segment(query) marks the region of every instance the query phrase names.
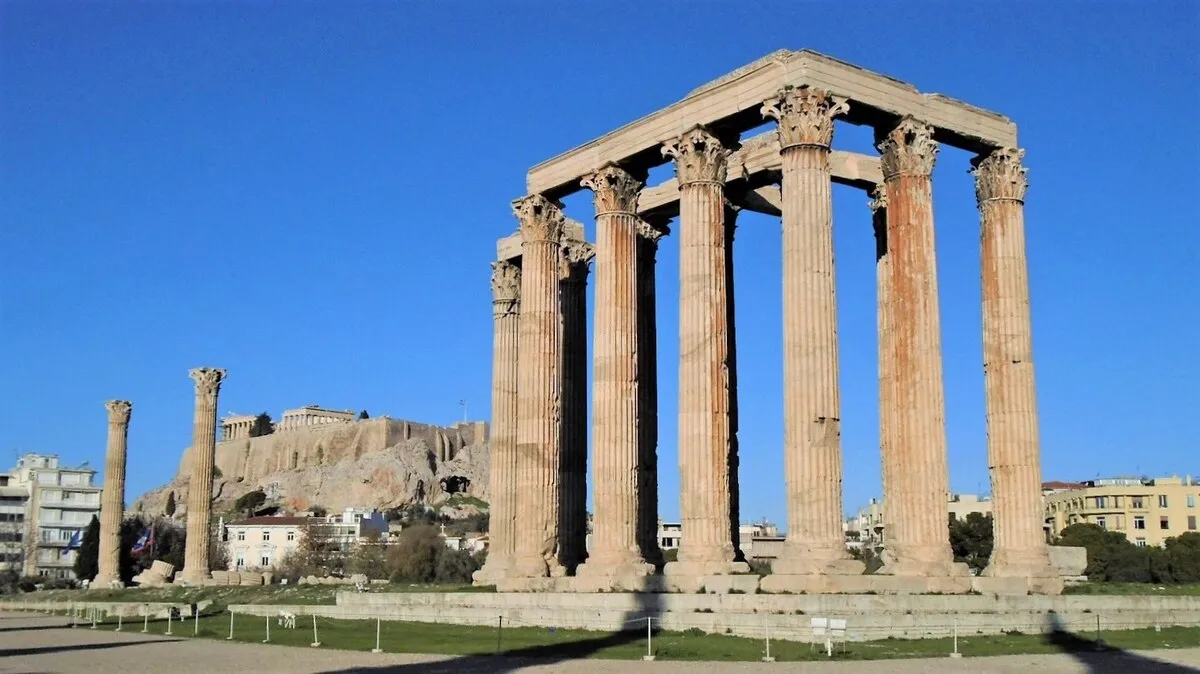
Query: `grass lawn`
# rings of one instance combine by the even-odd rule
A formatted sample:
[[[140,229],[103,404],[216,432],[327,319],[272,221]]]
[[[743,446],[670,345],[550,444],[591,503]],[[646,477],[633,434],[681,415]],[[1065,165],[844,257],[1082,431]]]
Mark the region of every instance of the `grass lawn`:
[[[1135,595],[1158,596],[1200,596],[1200,584],[1168,584],[1160,585],[1145,583],[1088,582],[1084,584],[1066,587],[1065,594],[1102,595]]]
[[[134,587],[121,590],[48,590],[20,595],[16,599],[34,602],[45,601],[82,602],[91,601],[140,603],[145,602],[168,602],[191,603],[207,600],[222,608],[231,604],[300,604],[333,605],[338,591],[353,591],[353,586],[319,585],[298,585],[177,587],[149,588]],[[494,591],[494,588],[479,588],[469,585],[447,584],[438,585],[389,583],[370,586],[373,592],[479,592]]]
[[[480,627],[388,621],[380,622],[380,645],[385,652],[441,654],[466,656],[502,654],[508,656],[571,658],[639,659],[646,654],[647,644],[644,630],[613,634],[592,631],[528,627]],[[666,632],[655,634],[651,647],[657,659],[700,661],[758,661],[764,654],[763,640],[721,635],[711,635],[691,630],[684,632]],[[1049,643],[1043,634],[1015,634],[959,637],[958,650],[966,657],[1013,654],[1050,653],[1072,650],[1095,652],[1094,634],[1070,638],[1066,643]],[[890,639],[848,643],[843,653],[839,644],[834,659],[863,660],[915,657],[944,657],[952,651],[952,639]],[[1111,649],[1134,650],[1200,647],[1200,627],[1173,627],[1160,630],[1148,629],[1103,633],[1104,644]],[[309,647],[313,640],[312,617],[298,615],[296,629],[284,629],[272,618],[239,615],[234,617],[233,632],[234,641],[263,642],[270,622],[270,644]],[[317,618],[317,629],[322,648],[368,651],[375,647],[376,624],[372,621]],[[781,661],[827,659],[820,649],[796,642],[771,641],[771,655]],[[230,614],[214,612],[200,618],[198,637],[225,640],[230,634]],[[172,622],[173,636],[192,637],[195,626],[190,621],[183,623]],[[167,631],[167,621],[151,620],[148,625],[148,632],[161,635]],[[124,622],[123,631],[140,632],[144,622],[136,619]],[[114,629],[117,618],[108,618],[97,629]]]

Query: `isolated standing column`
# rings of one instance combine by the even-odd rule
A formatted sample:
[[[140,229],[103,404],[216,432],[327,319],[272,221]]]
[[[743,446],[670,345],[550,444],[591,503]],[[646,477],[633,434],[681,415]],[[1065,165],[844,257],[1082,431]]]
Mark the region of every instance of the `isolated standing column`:
[[[519,221],[522,241],[521,307],[519,335],[517,461],[516,556],[513,575],[524,577],[562,576],[566,571],[559,562],[559,473],[561,458],[561,312],[559,280],[564,218],[560,206],[540,195],[531,195],[514,202],[514,211]]]
[[[101,504],[98,572],[90,587],[96,589],[107,589],[115,581],[120,581],[120,527],[123,516],[128,428],[131,416],[131,403],[120,400],[112,400],[105,403],[108,415],[108,427],[104,481]]]
[[[666,224],[653,225],[643,220],[638,222],[638,344],[638,448],[638,544],[645,562],[659,566],[663,563],[663,555],[658,539],[658,457],[657,453],[658,435],[657,323],[656,310],[656,258],[659,242],[666,233]]]
[[[1003,577],[1057,578],[1048,556],[1042,530],[1043,522],[1038,428],[1032,348],[1031,314],[1024,229],[1024,200],[1027,187],[1026,168],[1021,164],[1025,151],[1014,148],[998,149],[975,161],[976,193],[981,216],[984,363],[989,457],[994,509],[995,546],[985,575]]]
[[[782,556],[772,564],[773,574],[862,573],[863,564],[850,558],[844,543],[842,508],[842,458],[840,438],[841,411],[838,372],[837,313],[834,271],[830,153],[835,118],[849,110],[846,100],[810,87],[785,90],[764,105],[762,114],[777,120],[781,150],[782,186],[785,446],[784,450],[789,529]]]
[[[212,493],[214,476],[218,393],[222,382],[226,375],[226,370],[217,368],[195,368],[188,373],[195,382],[195,406],[192,449],[192,464],[189,486],[187,525],[184,568],[181,574],[182,580],[193,585],[203,584],[209,577],[209,555]]]
[[[568,241],[564,244],[560,269],[560,281],[562,316],[562,461],[560,467],[560,562],[570,571],[575,569],[587,555],[587,377],[588,366],[587,331],[587,281],[591,262],[594,256],[594,247],[586,241]]]

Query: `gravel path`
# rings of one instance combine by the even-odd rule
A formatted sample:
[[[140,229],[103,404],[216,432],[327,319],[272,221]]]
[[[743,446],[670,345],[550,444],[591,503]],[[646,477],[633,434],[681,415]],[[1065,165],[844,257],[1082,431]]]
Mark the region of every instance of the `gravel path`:
[[[920,672],[1023,673],[1118,673],[1149,672],[1168,674],[1200,671],[1200,649],[1166,650],[1150,654],[1040,655],[961,659],[935,659],[814,663],[706,663],[585,660],[567,661],[522,661],[506,658],[478,658],[366,653],[224,642],[205,639],[191,640],[139,634],[135,625],[133,632],[94,631],[83,627],[71,629],[64,618],[0,613],[0,673],[53,673],[128,674],[132,671],[169,674],[209,674],[217,672],[253,672],[257,674],[361,674],[388,673],[476,674],[509,672],[566,673],[650,672],[668,674],[696,674],[700,672],[861,672],[906,674]]]

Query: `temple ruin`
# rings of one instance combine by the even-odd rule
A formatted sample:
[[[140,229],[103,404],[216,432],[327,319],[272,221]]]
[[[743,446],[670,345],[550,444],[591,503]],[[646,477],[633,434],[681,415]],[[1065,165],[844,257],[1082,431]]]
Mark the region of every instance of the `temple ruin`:
[[[672,590],[676,591],[944,593],[1058,594],[1063,584],[1050,563],[1041,529],[1039,452],[1023,218],[1026,175],[1015,124],[1005,117],[809,50],[775,52],[689,93],[684,99],[528,170],[527,195],[513,201],[519,232],[500,240],[492,272],[494,332],[490,554],[476,581],[510,591]],[[947,525],[948,473],[931,176],[940,143],[971,151],[980,214],[988,445],[994,503],[995,548],[984,576],[973,579],[951,553]],[[781,217],[784,291],[784,465],[789,526],[784,551],[760,584],[738,552],[737,399],[732,251],[737,214],[745,210]],[[841,420],[832,231],[832,181],[860,189],[868,198],[876,235],[881,459],[889,536],[882,571],[868,576],[843,546]],[[655,537],[657,514],[656,249],[668,243],[673,229],[680,245],[679,444],[683,538],[677,561],[662,565]],[[594,541],[585,562],[578,538],[586,525],[586,293],[590,266],[595,286],[592,412]],[[596,241],[587,243],[582,226],[564,218],[560,198],[590,189],[595,205]],[[871,126],[875,133],[877,157],[833,149],[837,123]],[[646,186],[650,168],[672,161],[676,178]],[[770,119],[777,130],[746,139],[741,135]]]

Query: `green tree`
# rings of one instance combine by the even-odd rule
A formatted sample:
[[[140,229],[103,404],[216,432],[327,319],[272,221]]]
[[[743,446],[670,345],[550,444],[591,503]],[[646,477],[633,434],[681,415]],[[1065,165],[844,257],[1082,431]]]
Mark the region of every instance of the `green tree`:
[[[346,561],[347,571],[352,574],[363,574],[372,579],[387,579],[389,575],[387,560],[388,552],[386,542],[378,532],[369,532],[353,548]]]
[[[245,494],[237,499],[234,504],[235,509],[245,512],[247,517],[253,517],[256,510],[262,506],[266,501],[266,494],[261,490],[255,490]]]
[[[1107,530],[1093,524],[1079,523],[1064,528],[1055,544],[1087,548],[1088,564],[1084,572],[1091,580],[1115,582],[1149,582],[1153,579],[1149,550],[1130,543],[1124,534]],[[1156,563],[1160,568],[1162,563]]]
[[[358,418],[360,420],[365,420],[370,418],[368,412],[364,409],[359,413]]]
[[[434,578],[437,583],[471,583],[473,573],[481,567],[470,552],[463,550],[454,550],[447,547],[443,544],[437,555]]]
[[[249,433],[250,437],[260,437],[274,433],[274,424],[269,414],[265,411],[256,416]]]
[[[401,533],[398,541],[389,552],[388,561],[392,572],[390,578],[394,582],[431,583],[437,578],[439,553],[446,548],[444,540],[439,534],[437,529],[428,525],[418,524],[407,526]]]
[[[173,517],[176,511],[177,507],[175,492],[172,490],[169,494],[164,511],[167,517]]]
[[[1192,532],[1186,532],[1181,535],[1166,540],[1164,551],[1169,571],[1175,583],[1195,583],[1200,582],[1200,533]]]
[[[991,515],[972,512],[960,520],[952,514],[949,515],[949,533],[951,546],[956,562],[964,562],[977,573],[986,567],[993,548],[993,523]]]
[[[98,573],[98,563],[100,532],[100,524],[98,518],[94,515],[85,530],[80,545],[77,550],[74,565],[75,577],[81,580],[92,580]]]

